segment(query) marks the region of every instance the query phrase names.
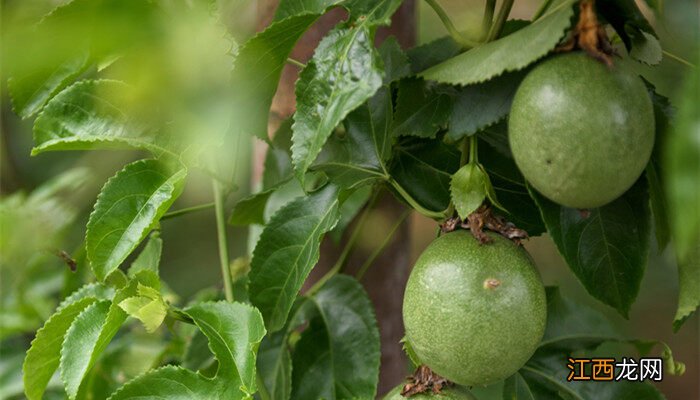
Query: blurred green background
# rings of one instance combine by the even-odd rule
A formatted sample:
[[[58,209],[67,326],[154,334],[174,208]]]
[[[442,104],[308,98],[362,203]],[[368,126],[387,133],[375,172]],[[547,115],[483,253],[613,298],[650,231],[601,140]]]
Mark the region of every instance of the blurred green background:
[[[71,273],[55,252],[62,249],[78,259],[86,222],[97,194],[104,182],[125,164],[144,156],[130,151],[111,151],[47,153],[32,157],[32,119],[23,120],[13,113],[7,94],[7,65],[23,61],[6,59],[9,53],[3,50],[0,161],[0,291],[0,353],[0,397],[17,389],[19,373],[17,365],[34,332],[52,312],[59,298],[90,273],[79,266],[78,273]],[[658,252],[653,248],[639,295],[628,321],[591,298],[568,269],[549,238],[544,236],[529,240],[525,245],[536,260],[546,284],[560,286],[565,293],[600,310],[617,323],[629,336],[662,340],[670,345],[678,359],[687,365],[687,373],[681,377],[667,376],[659,386],[669,399],[700,399],[700,321],[697,312],[677,334],[672,333],[671,325],[675,311],[678,286],[673,251]],[[184,299],[209,286],[220,286],[214,211],[208,210],[162,222],[161,229],[164,246],[161,273],[170,288]],[[189,96],[184,104],[172,105],[174,110],[185,109],[217,85],[218,70],[212,71],[208,48],[213,47],[208,35],[222,39],[216,32],[201,32],[195,15],[178,16],[181,23],[163,29],[172,48],[162,49],[166,57],[140,61],[160,63],[155,71],[173,76],[143,78],[144,92],[148,92],[149,79],[179,83],[156,100],[168,103],[180,93]],[[698,3],[694,0],[675,0],[666,2],[663,15],[654,15],[643,2],[638,2],[657,29],[664,49],[686,59],[698,59],[700,27]],[[29,25],[64,1],[46,0],[2,0],[2,44],[4,49],[15,47],[13,32]],[[219,0],[218,5],[223,15],[223,24],[233,38],[240,44],[256,30],[257,3],[252,0]],[[687,74],[699,72],[666,57],[658,67],[639,66],[639,72],[657,86],[658,91],[675,102]],[[439,0],[457,26],[468,32],[481,26],[482,0]],[[249,193],[253,140],[241,138],[237,151],[219,156],[235,159],[235,175],[239,189],[229,200],[231,204]],[[188,185],[173,210],[212,201],[210,178],[205,172],[194,170],[188,181]],[[446,31],[431,9],[418,0],[418,42],[422,43],[445,35]],[[435,223],[415,214],[411,219],[411,254],[413,261],[434,237]],[[233,257],[245,255],[249,247],[247,230],[231,228],[229,238]],[[528,19],[540,3],[534,0],[517,0],[510,18]],[[358,245],[372,251],[376,242],[369,231]],[[196,113],[186,125],[217,123]],[[21,57],[40,57],[29,51]],[[68,170],[60,183],[54,181]],[[177,9],[177,1],[172,1],[173,9]],[[207,105],[204,115],[213,109]]]

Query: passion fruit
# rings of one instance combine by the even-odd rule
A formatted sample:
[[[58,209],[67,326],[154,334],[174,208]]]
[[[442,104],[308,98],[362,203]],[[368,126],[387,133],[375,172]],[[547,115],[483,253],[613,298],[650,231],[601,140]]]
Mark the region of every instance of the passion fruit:
[[[403,315],[407,339],[419,360],[437,374],[455,383],[467,386],[487,385],[506,378],[522,367],[535,351],[543,335],[546,322],[546,306],[545,291],[538,272],[526,251],[500,235],[488,233],[493,242],[482,245],[467,231],[455,231],[443,235],[430,244],[417,261],[410,275],[404,296]]]
[[[436,394],[431,391],[415,394],[409,397],[410,400],[477,400],[475,396],[470,391],[463,387],[459,386],[452,386],[447,388],[442,389],[439,394]],[[407,398],[401,395],[403,385],[399,385],[387,394],[382,400],[406,400]]]
[[[556,56],[536,66],[524,79],[515,94],[508,123],[510,146],[517,166],[533,187],[546,197],[564,206],[583,209],[598,207],[611,202],[631,187],[641,174],[649,160],[654,144],[654,115],[651,101],[643,81],[619,60],[609,67],[583,53],[569,53]]]

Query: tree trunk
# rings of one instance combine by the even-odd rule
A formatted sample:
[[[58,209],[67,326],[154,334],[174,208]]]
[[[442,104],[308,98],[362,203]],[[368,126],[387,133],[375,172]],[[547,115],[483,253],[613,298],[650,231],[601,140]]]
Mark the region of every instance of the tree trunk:
[[[382,395],[402,381],[408,373],[408,362],[399,342],[404,334],[401,311],[404,288],[410,271],[410,249],[409,226],[407,219],[397,230],[393,238],[365,275],[362,281],[374,305],[380,331],[382,353],[378,394]],[[280,83],[272,104],[269,131],[274,132],[281,121],[293,113],[295,106],[294,87],[299,71],[296,66],[286,65],[283,70]],[[321,38],[335,25],[348,16],[344,10],[336,8],[319,19],[302,37],[292,52],[291,58],[307,63]],[[415,45],[415,4],[413,0],[404,2],[393,17],[391,26],[377,31],[376,42],[380,43],[387,37],[393,35],[404,48]],[[375,206],[363,230],[369,236],[382,232],[386,232],[401,215],[406,208],[384,190]],[[314,268],[305,287],[319,278],[333,265],[355,224],[352,223],[338,246],[327,238],[322,244],[319,264]],[[277,0],[266,0],[259,3],[258,29],[263,29],[272,20]],[[373,249],[357,245],[346,266],[346,271],[352,273],[363,264]],[[256,160],[253,173],[254,182],[260,179],[265,148],[261,141],[256,142]],[[371,221],[380,221],[374,227]]]

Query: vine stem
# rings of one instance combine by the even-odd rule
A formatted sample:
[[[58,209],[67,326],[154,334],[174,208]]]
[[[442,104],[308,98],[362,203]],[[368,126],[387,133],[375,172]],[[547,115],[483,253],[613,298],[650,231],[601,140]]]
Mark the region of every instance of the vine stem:
[[[486,40],[488,42],[492,41],[498,38],[502,30],[508,16],[513,6],[514,0],[504,0],[500,8],[497,16],[493,24],[492,24]]]
[[[294,65],[301,69],[302,69],[306,68],[306,64],[303,63],[297,60],[290,57],[289,56],[286,60],[286,62],[292,65]]]
[[[191,213],[215,207],[214,201],[209,203],[203,204],[186,208],[181,209],[164,214],[160,219],[161,221],[164,220],[177,217]]]
[[[376,191],[365,207],[356,224],[351,235],[336,262],[331,269],[316,282],[306,293],[306,295],[312,295],[318,291],[329,279],[341,271],[347,260],[347,258],[354,247],[357,240],[366,222],[368,216],[373,208],[378,196],[378,191]]]
[[[478,142],[477,135],[475,134],[469,137],[469,162],[472,163],[478,163]]]
[[[384,240],[379,247],[377,247],[359,269],[356,274],[356,278],[358,281],[361,280],[366,272],[376,259],[385,249],[391,241],[396,232],[405,220],[411,213],[411,209],[408,209],[403,212],[389,232]]]
[[[224,283],[224,289],[226,301],[233,302],[232,280],[229,268],[229,262],[228,247],[226,233],[226,224],[223,207],[224,207],[224,195],[220,183],[216,180],[212,180],[213,188],[216,220],[219,254],[222,276]]]
[[[447,30],[451,37],[465,49],[466,49],[478,46],[480,43],[467,38],[460,32],[456,28],[443,8],[434,0],[425,0],[428,5],[432,8]]]

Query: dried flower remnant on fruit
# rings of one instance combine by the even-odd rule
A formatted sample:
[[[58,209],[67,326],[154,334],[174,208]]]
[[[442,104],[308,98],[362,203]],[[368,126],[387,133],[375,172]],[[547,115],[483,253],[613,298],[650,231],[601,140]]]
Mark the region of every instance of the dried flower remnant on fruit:
[[[483,205],[467,217],[465,222],[458,217],[448,218],[441,226],[441,232],[446,233],[451,232],[459,228],[470,230],[472,234],[482,245],[492,241],[484,232],[484,228],[497,233],[521,246],[521,240],[529,237],[525,230],[518,228],[512,223],[507,221],[504,217],[494,214],[491,208],[487,205]]]
[[[440,394],[442,389],[452,385],[452,383],[446,379],[441,377],[433,372],[430,368],[424,365],[420,365],[412,375],[408,377],[408,383],[402,388],[401,395],[405,397],[410,397],[416,394],[427,392],[429,390],[436,394]]]
[[[489,278],[484,281],[484,288],[487,289],[492,290],[497,288],[502,283],[497,279],[493,278]]]
[[[579,4],[580,12],[577,24],[567,42],[556,49],[557,52],[567,52],[578,48],[583,50],[592,57],[604,63],[610,67],[612,66],[612,57],[615,53],[605,30],[598,21],[595,11],[595,0],[582,0]]]

